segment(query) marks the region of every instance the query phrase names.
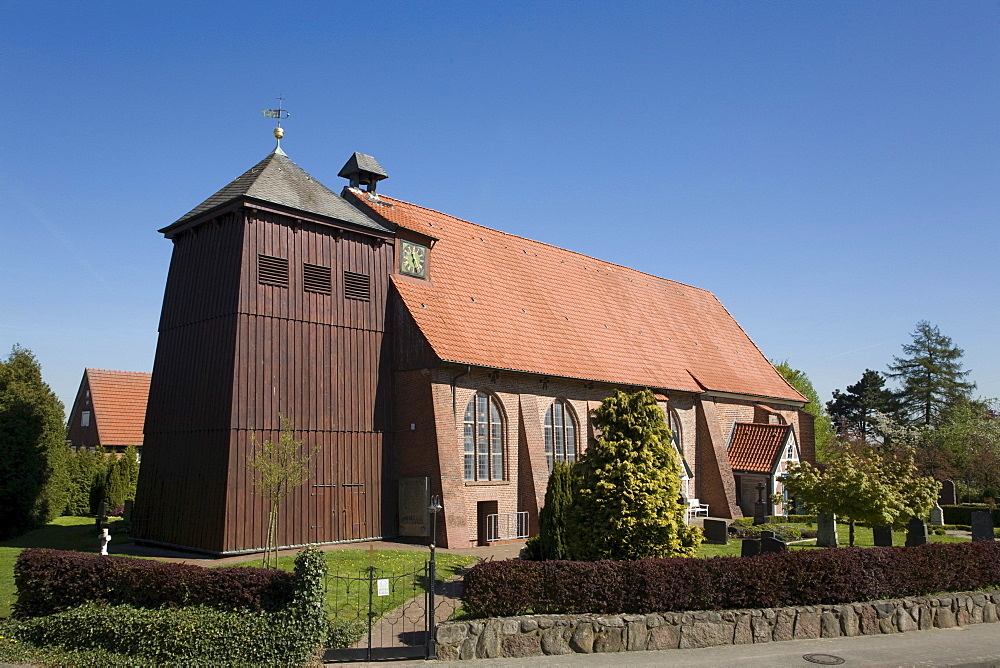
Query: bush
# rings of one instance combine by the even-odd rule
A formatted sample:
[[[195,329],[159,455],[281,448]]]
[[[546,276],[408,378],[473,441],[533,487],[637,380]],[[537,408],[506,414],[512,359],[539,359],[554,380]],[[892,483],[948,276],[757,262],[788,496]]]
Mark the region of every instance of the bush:
[[[952,505],[942,506],[944,519],[945,524],[967,525],[971,525],[971,514],[975,511],[991,511],[994,526],[1000,526],[1000,508],[992,507],[986,504],[964,504],[962,505]]]
[[[171,564],[135,559],[38,548],[30,548],[21,553],[14,567],[18,598],[13,610],[18,617],[32,617],[52,614],[91,601],[101,601],[111,604],[131,604],[137,607],[152,608],[163,606],[205,605],[224,610],[276,611],[289,604],[293,597],[292,575],[284,571],[239,567],[227,567],[208,569],[193,565]]]
[[[128,655],[135,663],[172,664],[279,665],[300,665],[313,662],[328,638],[329,626],[325,613],[323,584],[326,567],[322,555],[314,548],[307,548],[296,557],[291,600],[282,608],[273,612],[222,609],[201,605],[176,608],[166,607],[152,609],[94,601],[55,614],[8,622],[18,640],[43,648],[58,646],[72,652],[108,651],[111,647],[117,655]]]
[[[586,562],[551,561],[537,562],[517,560],[479,563],[466,575],[462,599],[465,612],[474,617],[507,616],[529,613],[631,613],[640,613],[832,604],[930,594],[943,591],[963,591],[1000,586],[1000,544],[992,542],[935,544],[918,547],[848,548],[786,552],[749,558],[723,557],[708,559],[681,558]]]
[[[815,524],[817,520],[817,515],[789,515],[785,516],[766,516],[767,524],[779,524],[783,525],[794,524]],[[753,525],[753,519],[751,516],[732,520],[731,526],[744,527]]]
[[[736,528],[735,533],[736,537],[743,538],[760,539],[762,531],[767,530],[774,532],[775,537],[786,542],[796,541],[802,539],[802,531],[795,527],[769,524],[744,526]]]

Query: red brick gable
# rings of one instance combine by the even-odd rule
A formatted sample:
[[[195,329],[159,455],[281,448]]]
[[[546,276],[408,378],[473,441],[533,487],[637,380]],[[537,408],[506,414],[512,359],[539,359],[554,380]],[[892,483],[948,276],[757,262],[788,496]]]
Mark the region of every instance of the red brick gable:
[[[93,410],[93,419],[98,429],[100,444],[105,447],[134,445],[141,446],[143,442],[143,430],[151,373],[105,370],[88,368],[85,372],[90,391]]]
[[[790,425],[781,425],[750,423],[735,423],[727,452],[731,467],[735,471],[742,471],[771,474],[786,443],[792,428]]]
[[[699,392],[709,390],[802,402],[804,398],[785,382],[714,295],[710,292],[525,238],[507,234],[379,194],[376,198],[357,190],[346,191],[351,200],[396,225],[437,238],[430,252],[428,282],[394,274],[393,282],[416,323],[440,359],[465,364],[619,384]]]

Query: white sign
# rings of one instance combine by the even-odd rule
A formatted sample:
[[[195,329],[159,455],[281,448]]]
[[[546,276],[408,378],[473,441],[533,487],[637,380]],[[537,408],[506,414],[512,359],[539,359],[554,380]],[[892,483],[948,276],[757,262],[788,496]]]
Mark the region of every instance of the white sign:
[[[377,579],[377,596],[387,596],[390,594],[389,585],[389,579]]]

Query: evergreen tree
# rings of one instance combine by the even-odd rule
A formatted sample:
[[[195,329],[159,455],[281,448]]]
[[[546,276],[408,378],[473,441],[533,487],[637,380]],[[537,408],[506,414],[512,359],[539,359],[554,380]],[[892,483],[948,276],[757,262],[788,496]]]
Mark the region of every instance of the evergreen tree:
[[[134,446],[128,446],[121,457],[110,459],[107,478],[107,504],[109,512],[117,509],[123,506],[126,500],[134,499],[138,474],[138,466],[137,452]]]
[[[877,429],[875,418],[876,412],[891,417],[898,415],[900,408],[899,398],[895,393],[885,387],[885,378],[879,373],[870,369],[866,369],[861,379],[856,383],[847,387],[847,391],[843,393],[838,389],[834,390],[833,399],[826,404],[827,410],[840,434],[853,434],[866,442],[873,438],[881,440],[886,436]]]
[[[772,360],[772,364],[775,368],[789,384],[801,394],[808,399],[808,403],[802,409],[814,416],[814,435],[817,460],[823,461],[827,452],[834,446],[835,434],[830,416],[827,412],[807,374],[803,371],[791,367],[787,360],[777,363]]]
[[[585,560],[608,559],[626,560],[651,557],[694,556],[701,539],[701,530],[685,523],[685,509],[680,500],[680,462],[671,443],[663,412],[657,405],[652,391],[644,390],[632,395],[617,391],[596,410],[596,425],[601,431],[600,439],[592,442],[584,457],[575,465],[579,468],[571,512],[570,550],[571,558]]]
[[[976,385],[963,379],[971,372],[963,369],[961,359],[965,351],[954,345],[950,337],[943,335],[937,326],[932,326],[928,321],[920,321],[912,335],[912,343],[903,345],[904,357],[894,357],[894,363],[889,366],[889,377],[900,380],[903,385],[899,394],[903,410],[912,422],[928,426],[937,424],[942,410],[951,402],[964,397],[968,397]]]
[[[573,499],[573,488],[574,464],[568,464],[557,460],[549,477],[543,507],[539,514],[539,545],[541,559],[569,559],[568,540],[568,533],[570,529],[568,516]]]
[[[90,498],[95,476],[98,472],[103,471],[106,464],[103,452],[93,452],[87,449],[82,449],[69,455],[69,487],[64,515],[85,516],[92,515]]]
[[[16,536],[51,520],[60,515],[65,507],[68,487],[68,449],[66,442],[64,410],[63,405],[42,378],[40,365],[30,351],[15,345],[6,360],[0,360],[0,539]]]

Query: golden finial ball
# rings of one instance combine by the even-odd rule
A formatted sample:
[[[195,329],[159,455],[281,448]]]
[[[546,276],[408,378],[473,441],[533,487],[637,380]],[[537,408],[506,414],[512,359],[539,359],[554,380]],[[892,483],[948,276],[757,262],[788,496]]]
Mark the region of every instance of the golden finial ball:
[[[280,127],[276,127],[274,131],[274,137],[279,140],[283,138],[284,134],[284,130]]]

